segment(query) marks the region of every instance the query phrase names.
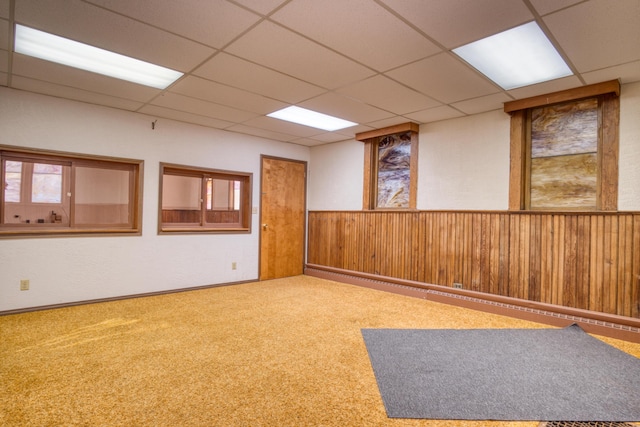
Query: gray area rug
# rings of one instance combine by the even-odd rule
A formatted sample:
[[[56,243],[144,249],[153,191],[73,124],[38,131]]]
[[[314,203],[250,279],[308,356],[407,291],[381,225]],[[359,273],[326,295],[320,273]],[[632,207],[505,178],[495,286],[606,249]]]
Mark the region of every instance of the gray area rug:
[[[362,333],[387,414],[390,418],[409,418],[475,420],[552,421],[640,421],[640,360],[609,345],[587,334],[576,324],[563,329],[420,330],[394,329],[362,329]]]

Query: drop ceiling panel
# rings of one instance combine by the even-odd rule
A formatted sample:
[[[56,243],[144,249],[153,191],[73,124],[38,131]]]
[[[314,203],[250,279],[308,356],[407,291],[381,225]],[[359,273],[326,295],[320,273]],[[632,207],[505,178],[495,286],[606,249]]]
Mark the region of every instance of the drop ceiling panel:
[[[267,15],[274,10],[279,6],[288,0],[236,0],[236,3],[240,4],[246,7],[263,15]]]
[[[534,19],[534,17],[523,2],[510,0],[384,0],[382,1],[426,34],[438,41],[447,48],[454,48],[505,30]]]
[[[197,77],[192,76],[188,76],[171,87],[170,92],[184,95],[208,101],[259,114],[267,114],[285,107],[289,104],[227,86]]]
[[[0,19],[0,49],[7,50],[8,52],[10,43],[9,42],[9,22],[6,20]]]
[[[157,89],[140,85],[90,72],[14,53],[12,67],[14,75],[21,76],[69,87],[140,102],[147,102],[162,92]]]
[[[8,61],[9,53],[8,51],[0,50],[0,71],[5,72],[5,73],[9,71]]]
[[[358,123],[366,123],[387,118],[394,115],[391,113],[371,106],[330,92],[299,104],[302,107],[347,120]]]
[[[234,125],[226,129],[228,130],[255,136],[280,141],[290,142],[300,138],[296,136],[269,130],[245,125],[243,124],[238,125]]]
[[[336,88],[375,74],[371,70],[343,56],[275,24],[268,22],[263,22],[239,40],[235,42],[227,49],[230,53],[261,64],[312,84],[331,89]]]
[[[277,119],[264,116],[259,116],[243,123],[244,125],[256,128],[298,137],[310,137],[325,132],[321,130]]]
[[[151,104],[171,109],[231,122],[242,122],[250,119],[256,116],[256,114],[231,108],[227,106],[185,96],[173,93],[166,93],[152,100]]]
[[[379,108],[387,110],[400,115],[411,112],[422,110],[440,105],[440,103],[424,95],[381,75],[377,75],[368,79],[350,85],[336,91],[338,93],[350,97]]]
[[[127,110],[134,110],[190,123],[306,145],[353,138],[356,133],[411,121],[422,124],[501,108],[503,102],[615,79],[623,83],[640,82],[640,0],[179,0],[130,1],[122,0],[0,0],[0,85]],[[536,16],[544,20],[543,28],[569,60],[578,75],[506,92],[447,50],[532,20]],[[185,72],[185,76],[165,92],[15,54],[9,17],[15,4],[15,22]],[[329,133],[263,116],[288,104],[301,105],[363,124]]]
[[[10,11],[10,0],[0,0],[0,17],[2,18],[9,19]]]
[[[221,48],[239,35],[248,27],[254,24],[260,19],[258,15],[224,0],[183,0],[179,2],[171,0],[154,1],[153,3],[141,1],[101,0],[90,0],[90,2],[157,27],[161,27],[173,33],[202,43],[215,48]]]
[[[532,4],[536,10],[540,15],[545,15],[573,5],[581,2],[583,0],[530,0]]]
[[[281,73],[224,53],[217,55],[195,70],[193,74],[231,86],[286,102],[295,103],[302,101],[326,92],[326,90]]]
[[[294,0],[284,8],[271,15],[273,19],[294,30],[379,71],[383,71],[394,68],[439,52],[440,48],[414,30],[378,4],[369,0],[353,0],[349,1],[339,0]]]
[[[475,114],[503,108],[504,103],[514,99],[503,93],[498,93],[490,95],[476,98],[451,104],[451,106],[467,114]]]
[[[464,115],[463,113],[449,106],[446,105],[406,115],[413,121],[427,123],[425,122],[430,122],[443,120],[460,117]]]
[[[544,21],[549,28],[579,72],[587,72],[597,70],[609,66],[620,65],[640,59],[640,1],[635,0],[614,2],[616,7],[612,7],[612,2],[608,0],[592,0],[545,17]]]
[[[77,0],[54,1],[20,0],[16,2],[16,22],[31,27],[98,47],[184,72],[190,70],[211,55],[215,50],[134,20]]]
[[[452,54],[443,53],[400,68],[387,73],[390,77],[418,90],[443,103],[449,103],[474,98],[499,92],[499,89],[460,61],[454,58]]]
[[[576,76],[571,76],[538,84],[515,89],[507,92],[516,99],[520,99],[554,92],[582,86],[582,84]]]
[[[179,111],[154,105],[146,105],[137,112],[139,112],[154,117],[158,117],[170,119],[214,128],[223,129],[232,125],[234,123],[226,121],[204,116],[197,114],[193,114],[183,111]],[[161,122],[155,126],[158,127],[162,126]]]
[[[584,74],[582,76],[585,80],[587,84],[597,83],[610,80],[619,79],[623,84],[627,83],[640,81],[640,61],[636,61],[631,63],[626,64],[615,67],[611,67]]]
[[[37,80],[14,75],[12,78],[12,87],[19,89],[77,101],[106,106],[125,110],[134,111],[141,107],[143,103],[98,93],[67,86],[59,85],[54,83]]]

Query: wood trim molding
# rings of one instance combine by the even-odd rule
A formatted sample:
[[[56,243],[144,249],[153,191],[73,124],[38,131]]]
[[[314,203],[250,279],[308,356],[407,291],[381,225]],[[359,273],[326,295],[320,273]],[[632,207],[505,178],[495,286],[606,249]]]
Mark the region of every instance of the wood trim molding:
[[[619,117],[620,103],[619,96],[611,94],[606,94],[602,100],[602,122],[600,160],[600,184],[598,188],[599,193],[600,210],[607,211],[616,211],[618,207],[618,181],[619,169],[618,165],[619,155]]]
[[[640,319],[632,318],[561,306],[467,290],[456,289],[445,286],[412,281],[311,264],[306,264],[304,273],[311,276],[399,294],[463,307],[561,327],[577,323],[587,332],[612,337],[640,344]]]
[[[568,101],[611,93],[615,93],[618,97],[620,93],[620,83],[618,79],[604,82],[552,93],[508,102],[504,103],[504,112],[511,113],[520,110]]]
[[[510,166],[509,189],[509,210],[517,211],[524,208],[524,183],[526,156],[525,152],[526,140],[525,130],[526,114],[526,110],[517,110],[511,115],[510,140]]]
[[[388,127],[364,132],[358,133],[356,135],[356,140],[365,142],[369,139],[374,138],[381,136],[394,134],[409,131],[417,133],[419,132],[419,124],[411,122],[405,123]]]

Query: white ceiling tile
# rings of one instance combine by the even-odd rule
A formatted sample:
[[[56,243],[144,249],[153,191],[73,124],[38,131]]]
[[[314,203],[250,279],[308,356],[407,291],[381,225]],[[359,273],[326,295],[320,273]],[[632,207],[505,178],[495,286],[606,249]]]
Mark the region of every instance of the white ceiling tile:
[[[585,80],[587,84],[599,83],[600,82],[618,79],[620,80],[622,84],[640,81],[640,61],[637,61],[614,67],[607,68],[584,74],[582,76]]]
[[[499,93],[450,104],[455,108],[460,110],[467,114],[475,114],[503,108],[504,103],[514,99],[502,92]]]
[[[443,103],[449,103],[491,94],[501,90],[450,54],[443,53],[417,62],[386,73],[390,77],[416,89]]]
[[[10,46],[9,37],[9,24],[8,20],[0,19],[0,49],[8,50],[10,49],[9,44]]]
[[[10,71],[9,70],[8,62],[9,52],[5,50],[0,50],[0,71],[6,72]]]
[[[610,0],[591,0],[547,16],[544,20],[550,30],[579,72],[587,72],[597,70],[608,66],[619,65],[640,59],[640,0],[628,0],[611,2]]]
[[[180,71],[189,71],[214,53],[214,49],[106,10],[99,7],[75,0],[55,1],[21,0],[16,3],[16,21],[21,24],[64,37]]]
[[[291,141],[292,143],[309,147],[311,147],[323,145],[329,143],[347,140],[348,138],[343,137],[345,136],[335,135],[342,138],[335,141],[321,141],[316,139],[308,138],[301,138]]]
[[[583,85],[575,75],[538,84],[515,89],[507,92],[516,99],[526,98],[554,92],[579,87]]]
[[[372,122],[366,123],[368,129],[357,130],[357,133],[369,131],[369,130],[380,129],[397,125],[402,124],[413,121],[414,122],[418,122],[415,120],[413,120],[407,117],[401,116],[396,116],[391,118]]]
[[[346,120],[358,123],[365,123],[390,117],[393,115],[392,113],[376,108],[358,101],[353,100],[334,93],[327,93],[299,104],[299,106]]]
[[[14,75],[12,77],[12,87],[19,89],[43,94],[68,99],[126,110],[134,111],[143,105],[142,103],[117,97],[84,90],[76,88]]]
[[[294,0],[272,15],[272,19],[288,27],[379,71],[385,71],[431,55],[441,51],[441,49],[381,6],[369,0],[322,0]]]
[[[282,141],[289,142],[299,138],[298,136],[282,133],[265,129],[249,126],[242,124],[239,124],[231,126],[225,130],[227,130],[239,133],[246,134],[278,141]]]
[[[318,145],[320,143],[331,143],[335,142],[342,141],[351,137],[351,135],[345,135],[335,132],[327,132],[322,134],[316,135],[310,138],[305,138],[305,140],[311,141],[315,141],[314,145]]]
[[[534,19],[534,17],[522,1],[518,0],[382,0],[390,7],[429,36],[437,40],[447,48],[454,48],[478,40]]]
[[[218,119],[231,122],[242,122],[250,119],[256,116],[256,114],[231,108],[224,105],[213,103],[173,93],[165,93],[154,99],[151,104],[167,108]]]
[[[254,62],[258,62],[271,68],[313,84],[329,89],[333,89],[367,77],[373,75],[373,71],[307,39],[270,22],[263,22],[239,40],[230,45],[229,52]]]
[[[420,123],[426,123],[454,118],[463,116],[464,114],[448,106],[443,106],[430,109],[420,112],[413,113],[406,116],[411,119]]]
[[[540,15],[545,15],[570,6],[580,2],[584,0],[530,0],[532,4],[536,10]]]
[[[231,86],[290,103],[296,103],[323,93],[327,90],[281,73],[224,53],[217,55],[195,70],[193,74]]]
[[[236,2],[246,7],[263,15],[266,15],[270,13],[279,6],[288,0],[235,0]]]
[[[138,112],[155,117],[159,117],[210,127],[221,129],[227,128],[234,123],[229,122],[210,117],[206,117],[199,114],[194,114],[183,111],[179,111],[154,105],[147,105],[138,110]]]
[[[135,101],[146,102],[162,92],[157,89],[145,86],[66,66],[14,53],[12,68],[14,75],[21,76],[88,91]]]
[[[322,130],[285,121],[265,116],[259,116],[243,123],[244,125],[270,131],[298,137],[310,137],[325,132]]]
[[[347,86],[336,91],[337,93],[354,98],[371,105],[400,115],[411,112],[422,110],[440,105],[440,103],[424,95],[398,83],[382,75],[378,75],[367,79]]]
[[[170,92],[177,93],[199,99],[225,105],[242,110],[253,112],[259,114],[267,114],[280,109],[286,107],[288,104],[228,86],[206,80],[198,77],[188,76],[171,87]]]
[[[10,0],[0,0],[0,18],[10,19]]]
[[[171,0],[154,0],[152,4],[142,1],[102,0],[90,0],[90,2],[150,24],[166,29],[171,32],[216,48],[221,48],[243,32],[247,27],[256,23],[261,17],[245,9],[223,0],[183,0],[179,1]]]

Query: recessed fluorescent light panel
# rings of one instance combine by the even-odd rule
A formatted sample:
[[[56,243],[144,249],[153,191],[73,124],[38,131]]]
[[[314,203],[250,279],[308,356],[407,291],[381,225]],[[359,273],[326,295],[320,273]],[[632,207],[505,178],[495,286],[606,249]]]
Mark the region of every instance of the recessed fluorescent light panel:
[[[452,51],[490,79],[506,90],[530,85],[571,75],[572,72],[535,21],[466,45]]]
[[[164,89],[183,75],[183,73],[129,57],[27,27],[17,24],[15,35],[15,52],[53,62],[156,88]]]
[[[357,125],[357,123],[352,122],[310,110],[295,106],[290,106],[267,115],[267,116],[320,129],[328,131],[333,131]]]

